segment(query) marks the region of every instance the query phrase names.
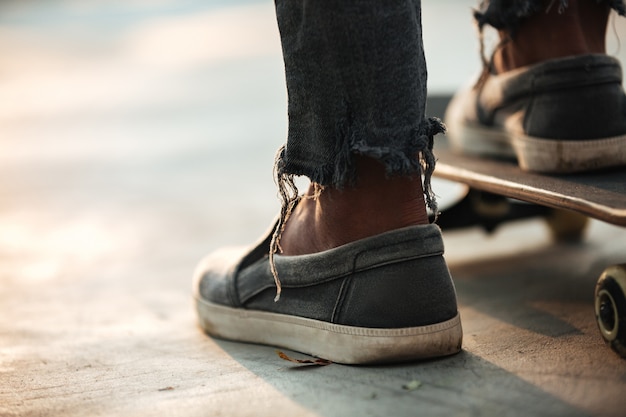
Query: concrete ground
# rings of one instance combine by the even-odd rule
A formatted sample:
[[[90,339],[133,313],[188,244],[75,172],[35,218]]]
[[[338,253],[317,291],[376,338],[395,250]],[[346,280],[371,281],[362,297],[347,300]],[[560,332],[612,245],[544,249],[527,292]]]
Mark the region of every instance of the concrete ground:
[[[477,228],[446,233],[447,257],[457,288],[465,334],[463,353],[447,359],[392,366],[348,367],[334,364],[323,367],[301,367],[278,358],[274,348],[231,343],[207,337],[197,328],[190,295],[191,272],[202,255],[222,245],[248,244],[263,232],[279,208],[271,173],[274,150],[284,141],[286,128],[285,94],[280,51],[271,2],[202,1],[66,1],[2,2],[0,14],[0,416],[176,415],[185,416],[521,416],[626,416],[626,362],[611,352],[600,339],[593,314],[593,287],[605,265],[626,261],[626,234],[623,229],[592,221],[584,243],[555,245],[540,220],[507,225],[489,237]],[[471,2],[449,0],[424,3],[425,32],[433,92],[451,92],[479,67],[472,27],[467,17]],[[450,184],[436,183],[444,201],[457,192]],[[617,21],[616,33],[625,33]],[[441,11],[450,12],[442,23]]]

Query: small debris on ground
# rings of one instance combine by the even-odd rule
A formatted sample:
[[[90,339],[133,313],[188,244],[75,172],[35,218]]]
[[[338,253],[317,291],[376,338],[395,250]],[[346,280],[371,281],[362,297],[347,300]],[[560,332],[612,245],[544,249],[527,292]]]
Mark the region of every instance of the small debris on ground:
[[[169,386],[167,387],[158,389],[159,392],[165,391],[169,391],[174,390],[174,387]]]
[[[403,385],[402,388],[408,391],[416,390],[416,389],[420,388],[422,384],[421,381],[415,380],[413,380]]]
[[[282,359],[290,362],[307,365],[311,365],[324,366],[331,364],[332,362],[327,360],[318,358],[316,359],[298,359],[292,358],[287,355],[281,351],[276,351],[277,355]]]

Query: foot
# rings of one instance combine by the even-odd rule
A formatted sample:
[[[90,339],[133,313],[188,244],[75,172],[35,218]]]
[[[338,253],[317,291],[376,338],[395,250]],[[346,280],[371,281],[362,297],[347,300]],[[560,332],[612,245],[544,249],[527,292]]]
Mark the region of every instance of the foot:
[[[312,187],[289,218],[280,240],[282,253],[273,257],[282,287],[281,299],[275,301],[277,290],[269,263],[270,236],[266,236],[253,250],[225,251],[214,253],[200,263],[194,277],[194,290],[200,326],[210,335],[231,340],[271,345],[298,351],[339,363],[358,364],[408,361],[450,355],[461,351],[462,332],[455,291],[443,254],[443,243],[440,229],[435,225],[429,224],[419,177],[387,177],[382,164],[367,158],[357,157],[357,180],[355,185],[342,190],[327,187],[319,193]]]
[[[545,14],[539,13],[523,21],[514,37],[495,54],[492,67],[483,76],[474,88],[457,93],[447,109],[445,118],[452,147],[462,153],[483,155],[516,159],[523,170],[550,173],[582,172],[626,165],[626,98],[622,86],[622,69],[619,61],[604,54],[604,39],[608,15],[608,6],[588,0],[571,0],[567,9],[561,15],[555,7]],[[503,39],[509,36],[503,32]]]

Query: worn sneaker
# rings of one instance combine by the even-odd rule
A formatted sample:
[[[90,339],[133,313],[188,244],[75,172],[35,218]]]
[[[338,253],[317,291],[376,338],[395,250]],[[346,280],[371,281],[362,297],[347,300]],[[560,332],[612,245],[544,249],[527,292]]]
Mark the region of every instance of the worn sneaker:
[[[452,148],[464,153],[488,155],[500,157],[516,157],[522,169],[550,173],[567,173],[593,170],[626,165],[626,98],[622,85],[622,71],[620,62],[610,56],[595,54],[556,59],[500,74],[488,74],[473,88],[458,93],[447,108],[445,119]]]
[[[461,351],[462,331],[453,283],[443,256],[444,247],[440,230],[435,224],[403,228],[357,241],[320,253],[297,256],[276,255],[274,259],[283,289],[279,301],[273,301],[277,291],[269,263],[270,234],[251,250],[222,250],[208,256],[199,264],[194,277],[194,296],[200,325],[209,335],[226,339],[282,347],[339,363],[359,364],[406,361],[450,355]]]

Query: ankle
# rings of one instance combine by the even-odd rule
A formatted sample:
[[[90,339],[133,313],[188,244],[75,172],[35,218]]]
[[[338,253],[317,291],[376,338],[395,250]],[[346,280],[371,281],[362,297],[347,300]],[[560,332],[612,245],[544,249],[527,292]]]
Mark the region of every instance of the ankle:
[[[568,7],[561,13],[555,5],[546,12],[541,12],[521,22],[512,40],[507,32],[500,30],[500,37],[503,42],[502,48],[498,50],[494,56],[494,67],[497,73],[504,72],[552,59],[568,56],[598,53],[604,55],[606,32],[610,8],[606,2],[598,3],[592,0],[570,0]]]
[[[410,177],[405,176],[387,177],[383,166],[373,159],[357,157],[357,181],[354,186],[343,189],[328,187],[316,194],[313,184],[295,209],[288,221],[280,241],[283,254],[294,255],[318,252],[340,246],[344,244],[399,228],[429,223],[424,199],[420,176]]]

